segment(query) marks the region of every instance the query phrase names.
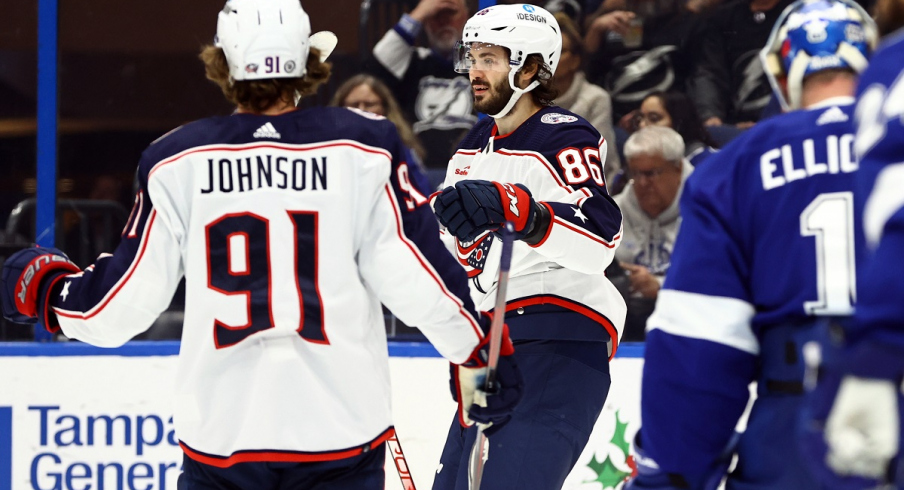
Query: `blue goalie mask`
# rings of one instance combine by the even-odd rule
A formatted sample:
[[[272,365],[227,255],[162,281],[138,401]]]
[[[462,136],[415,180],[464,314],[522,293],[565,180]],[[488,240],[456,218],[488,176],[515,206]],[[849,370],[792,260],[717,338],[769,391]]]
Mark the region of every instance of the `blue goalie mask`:
[[[802,87],[805,78],[820,71],[832,69],[847,69],[859,74],[867,67],[869,55],[875,47],[878,37],[876,25],[867,13],[853,0],[800,0],[788,6],[778,19],[760,56],[767,76],[784,109],[789,110],[800,108]]]

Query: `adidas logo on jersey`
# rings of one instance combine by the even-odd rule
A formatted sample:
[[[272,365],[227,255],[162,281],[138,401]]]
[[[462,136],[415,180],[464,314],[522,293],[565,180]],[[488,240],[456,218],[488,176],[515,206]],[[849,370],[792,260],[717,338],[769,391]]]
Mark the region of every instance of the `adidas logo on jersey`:
[[[280,133],[276,131],[275,127],[269,122],[260,127],[253,133],[253,137],[258,138],[265,138],[280,139],[281,137]]]
[[[823,125],[827,124],[840,122],[844,122],[848,121],[849,117],[837,106],[833,106],[820,115],[816,123],[818,125]]]

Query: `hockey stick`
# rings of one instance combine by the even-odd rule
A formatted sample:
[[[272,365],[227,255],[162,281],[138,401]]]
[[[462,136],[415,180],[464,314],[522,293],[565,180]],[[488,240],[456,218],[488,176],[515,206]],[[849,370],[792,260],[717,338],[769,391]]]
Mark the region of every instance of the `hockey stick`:
[[[410,472],[410,468],[405,457],[399,440],[397,436],[397,432],[394,432],[392,436],[386,441],[387,446],[390,452],[396,467],[402,486],[403,490],[416,490],[412,476]]]
[[[507,285],[511,263],[514,229],[512,222],[506,222],[501,230],[502,246],[499,275],[494,312],[489,334],[490,336],[484,392],[493,393],[496,389],[496,371],[500,353],[505,313]],[[477,436],[469,457],[469,490],[479,490],[481,483],[485,461],[488,457],[488,446],[483,424],[477,424]]]

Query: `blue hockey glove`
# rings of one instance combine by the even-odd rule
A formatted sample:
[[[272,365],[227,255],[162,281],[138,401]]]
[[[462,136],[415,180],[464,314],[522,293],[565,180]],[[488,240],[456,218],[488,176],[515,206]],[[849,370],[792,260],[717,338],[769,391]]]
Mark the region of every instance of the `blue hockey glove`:
[[[507,221],[513,221],[515,230],[515,239],[524,240],[545,234],[549,221],[548,212],[545,207],[536,203],[528,189],[520,184],[499,183],[482,180],[466,180],[458,182],[454,187],[446,187],[437,197],[434,203],[434,210],[440,222],[452,234],[462,241],[470,241],[486,231],[495,231]],[[541,227],[541,220],[537,220],[539,214],[546,215],[545,226]]]
[[[0,300],[3,316],[10,321],[18,323],[33,324],[39,321],[47,325],[46,310],[49,294],[56,279],[64,275],[81,271],[63,252],[55,248],[31,247],[17,252],[7,258],[2,267],[2,294]]]
[[[903,354],[890,346],[864,342],[849,347],[844,345],[842,327],[834,324],[826,336],[805,346],[804,356],[807,363],[806,392],[801,418],[801,444],[811,471],[828,488],[849,489],[877,488],[888,481],[891,463],[898,451],[900,430],[900,395],[898,391]]]
[[[459,404],[459,421],[463,427],[469,427],[476,422],[486,426],[485,433],[489,436],[507,422],[523,395],[523,379],[514,357],[514,347],[509,336],[507,325],[503,329],[502,341],[496,373],[496,391],[492,393],[484,392],[489,335],[485,335],[484,339],[475,349],[467,361],[459,365],[451,364],[451,385],[453,397]],[[485,314],[484,320],[491,315]]]

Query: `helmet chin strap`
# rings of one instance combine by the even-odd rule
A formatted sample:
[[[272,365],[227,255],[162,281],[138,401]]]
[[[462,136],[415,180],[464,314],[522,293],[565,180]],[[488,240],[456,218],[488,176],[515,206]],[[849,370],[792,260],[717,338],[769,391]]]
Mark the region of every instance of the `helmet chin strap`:
[[[510,86],[514,92],[510,97],[509,101],[499,113],[490,115],[491,118],[498,119],[507,115],[523,94],[529,92],[540,85],[539,81],[534,81],[522,90],[515,85],[514,78],[517,70],[510,70],[508,79]]]

